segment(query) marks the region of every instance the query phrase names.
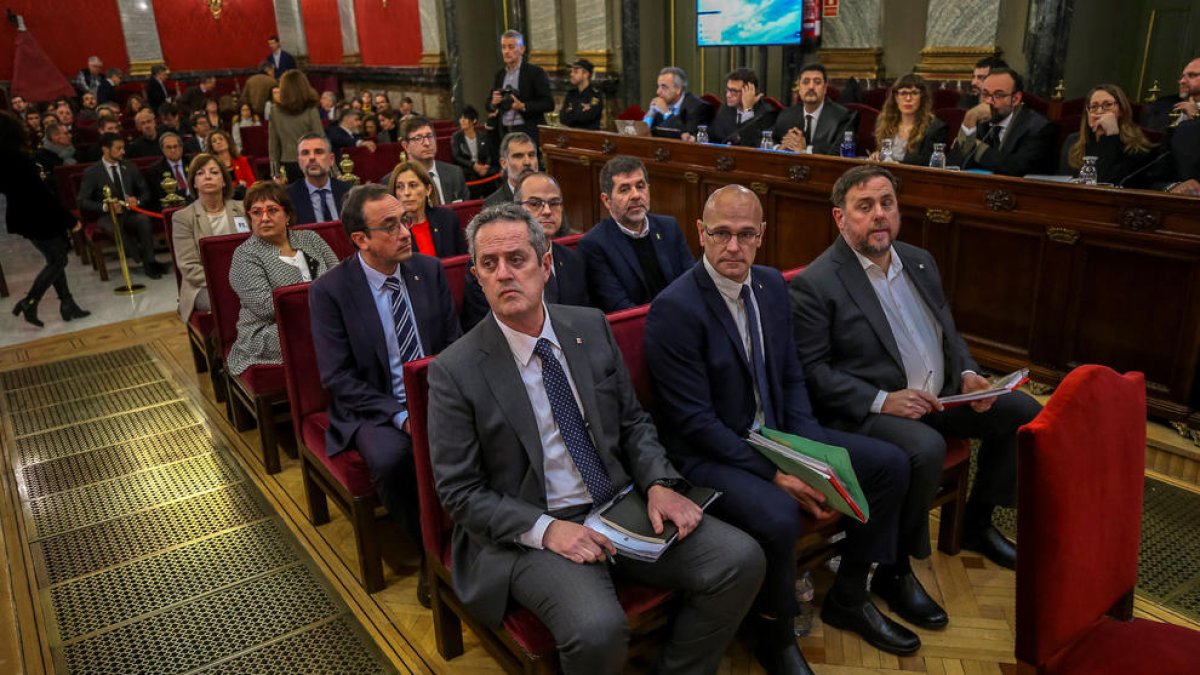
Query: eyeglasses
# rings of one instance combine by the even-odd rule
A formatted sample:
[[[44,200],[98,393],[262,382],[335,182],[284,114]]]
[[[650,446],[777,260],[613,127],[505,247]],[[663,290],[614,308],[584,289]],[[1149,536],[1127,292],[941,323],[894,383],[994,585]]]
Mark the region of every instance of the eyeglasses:
[[[374,232],[380,232],[389,236],[395,235],[404,225],[400,223],[393,222],[386,225],[378,226],[369,226],[364,228],[364,230]]]
[[[1109,100],[1098,103],[1090,104],[1086,106],[1086,110],[1091,113],[1104,112],[1109,112],[1117,108],[1119,104],[1114,100]]]
[[[719,245],[727,245],[735,235],[739,245],[748,245],[758,240],[761,236],[761,232],[748,230],[735,233],[725,230],[717,230],[715,231],[705,228],[703,232]]]
[[[249,216],[254,219],[260,219],[265,215],[274,218],[285,211],[282,207],[273,205],[271,206],[253,208],[247,211]]]
[[[549,200],[545,200],[538,198],[531,198],[517,203],[532,211],[537,212],[541,211],[544,207],[548,207],[553,210],[563,207],[564,200],[560,198],[554,198]]]
[[[903,90],[899,90],[895,92],[895,97],[900,98],[911,99],[920,97],[922,92],[918,89],[905,89]]]
[[[1015,94],[999,91],[1001,92],[992,92],[982,91],[980,98],[985,101],[988,100],[1003,101],[1012,97]]]
[[[435,139],[435,135],[431,133],[426,134],[415,136],[411,136],[407,138],[407,141],[411,143],[432,143]]]

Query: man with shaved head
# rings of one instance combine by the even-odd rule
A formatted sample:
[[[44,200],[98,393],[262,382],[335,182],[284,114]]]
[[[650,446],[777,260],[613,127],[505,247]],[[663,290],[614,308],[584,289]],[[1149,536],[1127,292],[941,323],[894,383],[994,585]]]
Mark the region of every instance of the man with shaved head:
[[[916,634],[881,613],[869,599],[866,579],[872,562],[890,564],[895,557],[899,507],[908,488],[909,469],[903,451],[889,443],[821,427],[813,416],[793,338],[787,287],[779,270],[753,264],[766,226],[757,194],[740,185],[729,185],[711,194],[697,227],[704,258],[668,286],[652,301],[645,328],[645,358],[656,385],[660,429],[672,460],[691,483],[717,488],[725,493],[710,510],[757,538],[767,558],[767,572],[754,606],[759,640],[754,653],[768,673],[811,673],[795,641],[792,622],[799,608],[794,595],[796,539],[806,530],[837,518],[816,489],[781,471],[745,441],[749,433],[767,427],[847,449],[870,506],[867,524],[846,520],[847,536],[841,545],[842,562],[832,589],[826,596],[822,616],[826,625],[855,631],[878,649],[901,655],[913,654],[921,644]]]

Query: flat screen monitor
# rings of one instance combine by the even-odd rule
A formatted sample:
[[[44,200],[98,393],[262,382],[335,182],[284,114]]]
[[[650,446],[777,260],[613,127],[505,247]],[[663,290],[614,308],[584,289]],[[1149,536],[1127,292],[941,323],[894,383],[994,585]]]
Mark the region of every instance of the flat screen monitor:
[[[804,0],[697,0],[697,25],[698,45],[702,47],[717,46],[769,45],[800,45]]]

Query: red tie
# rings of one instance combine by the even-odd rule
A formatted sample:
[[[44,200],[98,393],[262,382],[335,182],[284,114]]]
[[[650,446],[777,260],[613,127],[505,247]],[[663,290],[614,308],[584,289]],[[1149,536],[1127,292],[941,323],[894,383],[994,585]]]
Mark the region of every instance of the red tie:
[[[175,164],[173,168],[178,185],[180,193],[186,195],[188,192],[188,187],[187,182],[180,168],[180,164]]]

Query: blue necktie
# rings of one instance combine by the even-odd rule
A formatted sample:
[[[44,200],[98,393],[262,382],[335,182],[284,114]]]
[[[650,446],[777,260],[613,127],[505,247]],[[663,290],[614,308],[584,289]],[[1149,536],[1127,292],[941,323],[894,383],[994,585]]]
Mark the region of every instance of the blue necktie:
[[[331,213],[327,199],[327,195],[331,192],[328,188],[323,188],[318,190],[319,200],[321,205],[322,217],[324,222],[335,220],[335,216]]]
[[[546,338],[539,338],[533,352],[541,359],[543,382],[551,407],[552,414],[573,461],[581,475],[594,503],[599,504],[611,498],[614,492],[609,475],[590,437],[564,371],[553,353],[551,344]]]
[[[387,277],[383,286],[392,292],[391,305],[395,331],[399,345],[400,362],[405,363],[423,357],[423,351],[416,330],[415,321],[405,295],[398,280],[394,277]]]
[[[740,294],[745,310],[751,346],[750,355],[756,387],[762,404],[765,425],[772,428],[777,428],[770,395],[763,351],[757,315],[753,301],[750,287],[743,285]]]

